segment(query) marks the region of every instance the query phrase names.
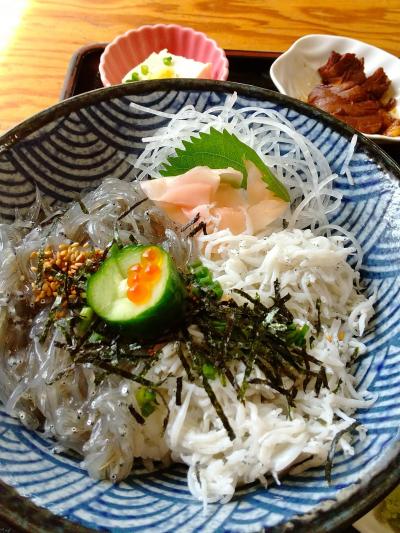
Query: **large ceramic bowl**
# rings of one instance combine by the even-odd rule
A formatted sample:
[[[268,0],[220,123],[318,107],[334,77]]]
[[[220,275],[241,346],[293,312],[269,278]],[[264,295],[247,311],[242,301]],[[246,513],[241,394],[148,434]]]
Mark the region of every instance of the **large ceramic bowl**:
[[[341,208],[332,215],[332,220],[355,232],[365,251],[361,274],[365,282],[378,290],[374,327],[365,340],[369,351],[357,368],[358,386],[366,386],[379,397],[371,408],[357,412],[357,418],[368,430],[366,441],[355,443],[355,454],[351,457],[337,456],[330,486],[325,483],[323,469],[312,469],[297,477],[287,476],[280,486],[273,485],[267,490],[255,484],[241,488],[233,500],[225,505],[210,505],[205,515],[201,503],[193,499],[186,485],[185,467],[179,465],[151,474],[137,474],[117,485],[91,480],[75,458],[52,454],[53,443],[23,428],[18,421],[0,412],[0,477],[3,481],[0,490],[3,505],[0,516],[39,531],[78,531],[83,527],[116,532],[145,531],[206,531],[256,532],[264,528],[268,531],[327,532],[351,522],[364,513],[398,483],[400,476],[400,366],[400,220],[398,215],[400,207],[399,167],[370,141],[360,136],[350,166],[356,185],[350,186],[346,177],[340,174],[354,131],[325,114],[300,102],[282,95],[257,88],[224,82],[176,80],[164,80],[101,89],[66,101],[26,121],[0,139],[0,212],[5,219],[13,219],[15,208],[26,209],[35,201],[35,186],[39,188],[50,202],[66,202],[88,187],[94,187],[108,175],[128,181],[134,173],[129,160],[143,149],[141,137],[151,135],[166,120],[133,110],[129,105],[132,100],[172,113],[190,102],[200,111],[221,104],[229,93],[238,92],[237,106],[253,105],[280,110],[297,129],[319,147],[339,176],[335,185],[344,194]],[[14,487],[26,500],[20,500],[10,487]],[[31,502],[42,508],[33,512]],[[63,522],[62,517],[81,527]]]

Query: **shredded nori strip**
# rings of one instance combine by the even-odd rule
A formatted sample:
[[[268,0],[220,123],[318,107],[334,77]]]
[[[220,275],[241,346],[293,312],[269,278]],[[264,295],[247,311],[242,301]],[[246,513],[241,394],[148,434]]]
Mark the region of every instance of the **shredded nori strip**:
[[[318,298],[316,301],[317,319],[316,330],[317,336],[320,334],[321,330],[321,300]]]
[[[206,224],[204,221],[201,221],[188,235],[188,237],[193,237],[198,233],[201,231],[202,231],[204,235],[207,235],[207,231]]]
[[[197,462],[196,462],[194,467],[195,471],[196,479],[199,485],[201,486],[200,473],[199,464],[201,463]]]
[[[183,380],[182,376],[179,376],[176,381],[176,404],[177,406],[181,406],[182,404],[182,392]]]
[[[200,217],[200,213],[197,213],[193,219],[188,222],[188,223],[181,227],[180,231],[183,233],[184,232],[199,221]]]
[[[136,410],[133,405],[129,405],[129,410],[131,414],[138,424],[143,425],[145,422],[145,418],[139,413]]]
[[[68,376],[74,371],[75,367],[75,365],[74,364],[69,367],[57,373],[51,380],[47,380],[45,384],[49,386],[52,385],[61,379]]]
[[[64,212],[60,210],[58,210],[47,217],[39,223],[39,226],[44,227],[51,222],[58,219],[60,217],[64,214]]]
[[[231,441],[233,441],[236,437],[236,436],[218,400],[217,399],[215,394],[209,383],[207,378],[203,374],[202,379],[203,386],[208,395],[210,400],[220,419],[223,425],[226,430]]]
[[[347,368],[351,368],[358,360],[360,356],[360,351],[358,347],[356,347],[351,355],[349,360],[346,365]]]
[[[147,379],[141,376],[132,373],[117,366],[113,366],[113,365],[104,361],[98,361],[94,364],[111,374],[116,374],[140,384],[145,386],[152,387],[154,386],[154,383]]]
[[[45,255],[45,251],[43,247],[39,250],[38,255],[38,259],[36,277],[36,285],[40,285],[42,280],[43,270],[44,261]]]
[[[78,203],[81,209],[84,214],[89,214],[89,212],[83,201],[80,199],[78,199]]]
[[[236,391],[238,394],[239,392],[239,388],[237,383],[231,371],[228,367],[225,367],[223,370],[223,375],[225,375],[231,385]]]
[[[256,350],[252,349],[252,355],[247,361],[244,375],[242,383],[240,387],[239,393],[238,395],[239,399],[243,401],[248,385],[248,381],[252,371],[253,370],[253,366],[257,356]]]
[[[315,392],[317,397],[319,396],[321,388],[322,388],[322,382],[323,384],[321,372],[319,372],[316,380],[315,387]]]
[[[167,412],[166,416],[164,417],[162,429],[162,434],[164,434],[166,430],[168,423],[170,415],[170,410],[168,404],[163,396],[158,390],[155,391],[157,395],[161,400],[161,401],[165,407]]]
[[[135,209],[147,200],[149,199],[146,197],[136,202],[119,216],[116,221],[120,221],[133,211]]]
[[[182,347],[181,343],[179,343],[178,350],[178,356],[186,372],[189,381],[193,382],[194,380],[192,372],[189,364],[184,354],[183,355]],[[187,343],[186,346],[189,350],[190,349]]]
[[[336,388],[332,391],[335,395],[339,390],[342,383],[342,380],[343,379],[339,378]]]
[[[350,433],[357,428],[360,424],[359,422],[355,421],[347,428],[337,433],[332,441],[325,465],[325,478],[328,484],[331,484],[331,473],[333,465],[333,461],[336,451],[336,447],[341,437],[347,433]]]

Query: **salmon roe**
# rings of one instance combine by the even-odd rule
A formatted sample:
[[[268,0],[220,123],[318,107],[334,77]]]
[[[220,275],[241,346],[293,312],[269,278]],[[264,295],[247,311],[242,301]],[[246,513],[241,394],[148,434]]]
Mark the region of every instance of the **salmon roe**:
[[[127,293],[128,298],[135,304],[142,304],[146,303],[149,299],[151,295],[151,289],[147,286],[138,282],[139,283],[134,283],[128,288]]]
[[[162,256],[160,251],[156,247],[152,248],[148,248],[142,253],[140,263],[133,264],[128,270],[127,283],[128,285],[127,296],[131,302],[138,305],[144,304],[151,298],[155,287],[161,276],[161,268]]]

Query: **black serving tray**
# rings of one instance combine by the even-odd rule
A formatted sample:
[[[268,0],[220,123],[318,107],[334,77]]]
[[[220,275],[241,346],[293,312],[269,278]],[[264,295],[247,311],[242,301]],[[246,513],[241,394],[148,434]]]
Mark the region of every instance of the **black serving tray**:
[[[63,99],[102,87],[98,68],[101,55],[107,43],[98,43],[80,48],[71,59],[64,83],[61,93],[60,98]],[[229,81],[249,84],[272,90],[276,90],[269,74],[269,69],[273,62],[281,54],[274,52],[266,52],[227,50],[225,52],[229,62]]]

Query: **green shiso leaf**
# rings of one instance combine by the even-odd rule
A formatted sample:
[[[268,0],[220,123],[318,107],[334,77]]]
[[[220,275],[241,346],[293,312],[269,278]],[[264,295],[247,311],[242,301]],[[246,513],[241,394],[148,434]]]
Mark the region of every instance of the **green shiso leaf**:
[[[230,167],[242,173],[243,177],[241,188],[247,188],[247,173],[246,162],[252,162],[260,171],[268,189],[284,201],[289,202],[290,198],[287,189],[275,176],[255,151],[226,130],[219,132],[215,128],[211,128],[209,133],[200,133],[198,137],[191,137],[190,141],[183,141],[184,149],[176,148],[176,155],[169,157],[160,173],[163,177],[176,176],[182,174],[197,166],[206,166],[213,169],[222,169]]]

